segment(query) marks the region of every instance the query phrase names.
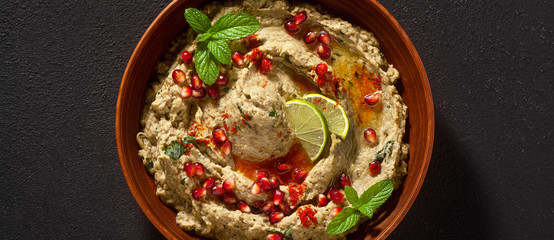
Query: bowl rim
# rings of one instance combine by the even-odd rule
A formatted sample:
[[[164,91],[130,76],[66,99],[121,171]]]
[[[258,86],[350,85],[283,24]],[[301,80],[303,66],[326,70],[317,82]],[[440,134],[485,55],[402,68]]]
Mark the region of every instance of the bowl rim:
[[[418,71],[419,76],[423,81],[423,95],[425,96],[428,126],[426,133],[427,139],[424,145],[425,149],[422,161],[422,167],[415,179],[416,185],[410,189],[407,200],[404,205],[400,206],[400,210],[393,218],[390,224],[381,231],[381,232],[375,239],[386,239],[400,223],[410,209],[418,195],[422,186],[430,163],[434,140],[435,125],[434,106],[428,77],[422,61],[419,55],[404,29],[400,25],[396,19],[376,0],[360,0],[365,4],[371,5],[385,18],[394,26],[394,29],[401,38],[402,41],[408,49]],[[158,28],[164,20],[178,5],[180,1],[174,0],[165,7],[149,26],[137,44],[128,62],[119,88],[116,109],[115,127],[118,155],[123,174],[130,190],[134,198],[141,209],[150,221],[166,238],[170,238],[174,237],[165,227],[159,219],[155,218],[148,207],[144,199],[142,199],[136,185],[130,181],[131,175],[125,164],[126,160],[123,148],[123,132],[121,128],[122,120],[122,112],[123,102],[122,95],[131,80],[129,77],[131,71],[137,63],[137,57],[142,50],[146,47],[146,44],[153,36],[154,29]],[[366,236],[366,240],[370,236]]]

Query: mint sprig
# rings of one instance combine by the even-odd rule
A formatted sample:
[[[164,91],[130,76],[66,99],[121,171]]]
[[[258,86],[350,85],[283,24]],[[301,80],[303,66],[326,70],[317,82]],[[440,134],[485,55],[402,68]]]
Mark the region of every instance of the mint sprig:
[[[193,30],[201,34],[197,40],[199,43],[194,56],[195,69],[199,76],[205,84],[210,85],[214,84],[219,73],[219,63],[224,64],[231,64],[231,52],[229,47],[227,41],[238,39],[254,34],[261,26],[260,22],[253,16],[243,13],[229,13],[219,18],[213,26],[207,16],[197,9],[193,8],[187,8],[184,13],[186,20]]]
[[[392,193],[394,186],[391,180],[385,179],[375,184],[368,189],[359,197],[357,192],[351,186],[345,186],[345,194],[347,199],[352,205],[352,207],[345,208],[331,220],[327,227],[326,233],[329,234],[334,235],[342,233],[354,226],[359,220],[361,213],[370,218],[372,218],[375,211],[380,206],[389,198]]]

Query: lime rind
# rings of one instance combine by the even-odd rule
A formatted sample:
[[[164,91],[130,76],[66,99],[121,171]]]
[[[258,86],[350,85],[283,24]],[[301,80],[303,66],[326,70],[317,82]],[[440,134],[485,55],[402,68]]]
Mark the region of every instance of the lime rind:
[[[335,101],[327,97],[320,94],[308,94],[303,97],[304,100],[312,103],[322,112],[325,117],[327,121],[330,132],[337,135],[345,140],[349,130],[349,122],[344,109]]]
[[[302,100],[292,100],[287,102],[286,103],[286,107],[287,119],[293,126],[295,134],[306,151],[312,161],[316,161],[322,154],[328,142],[328,126],[324,114],[312,103]]]

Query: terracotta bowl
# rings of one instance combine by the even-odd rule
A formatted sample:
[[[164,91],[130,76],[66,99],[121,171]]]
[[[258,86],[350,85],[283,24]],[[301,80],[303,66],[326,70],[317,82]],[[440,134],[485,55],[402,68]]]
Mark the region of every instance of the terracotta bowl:
[[[409,113],[406,139],[410,146],[408,165],[409,172],[401,188],[395,191],[391,197],[373,219],[363,224],[356,233],[349,235],[349,239],[385,239],[401,221],[412,205],[423,183],[431,156],[434,133],[434,115],[432,97],[425,69],[416,50],[405,32],[389,12],[376,1],[369,0],[347,1],[324,0],[316,2],[332,13],[369,30],[375,34],[387,59],[400,71],[401,79],[397,86],[408,108]],[[157,60],[166,52],[170,43],[187,28],[183,14],[187,7],[198,7],[205,1],[199,0],[173,1],[152,23],[138,44],[127,65],[120,88],[116,113],[116,132],[118,152],[123,172],[131,192],[145,214],[159,231],[169,239],[200,239],[196,234],[181,230],[175,222],[176,212],[161,202],[155,193],[155,184],[152,177],[147,172],[138,155],[138,145],[135,137],[139,130],[139,119],[144,101],[144,97]]]

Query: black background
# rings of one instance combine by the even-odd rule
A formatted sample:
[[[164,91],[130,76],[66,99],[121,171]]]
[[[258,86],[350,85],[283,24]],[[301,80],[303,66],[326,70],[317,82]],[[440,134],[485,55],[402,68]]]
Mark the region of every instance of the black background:
[[[552,239],[554,232],[554,173],[553,110],[554,1],[513,1],[509,0],[467,1],[381,0],[382,4],[395,16],[412,40],[427,70],[435,104],[436,130],[433,154],[426,180],[416,201],[404,220],[392,234],[389,239]],[[2,131],[0,138],[1,160],[0,239],[163,239],[141,211],[129,191],[118,161],[114,130],[116,101],[122,75],[134,48],[149,25],[169,2],[148,0],[116,1],[10,1],[2,1],[0,19],[0,46],[1,58],[0,115]]]

